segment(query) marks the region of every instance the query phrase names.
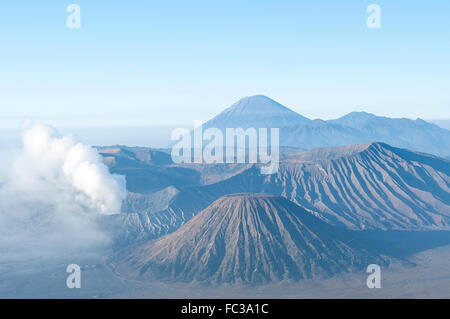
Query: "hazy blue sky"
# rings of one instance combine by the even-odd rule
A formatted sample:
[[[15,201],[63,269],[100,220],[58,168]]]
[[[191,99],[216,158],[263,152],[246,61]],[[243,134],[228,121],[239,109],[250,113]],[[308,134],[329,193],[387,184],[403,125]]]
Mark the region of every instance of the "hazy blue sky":
[[[0,86],[0,126],[12,125],[25,116],[56,125],[160,125],[192,123],[194,119],[207,120],[243,96],[265,94],[307,117],[327,119],[337,117],[354,110],[363,110],[381,115],[416,118],[450,118],[450,1],[355,0],[329,1],[244,1],[196,1],[28,0],[3,0],[0,5]],[[66,8],[71,2],[81,6],[81,30],[68,29],[66,25]],[[382,29],[368,29],[366,7],[372,3],[381,5]]]

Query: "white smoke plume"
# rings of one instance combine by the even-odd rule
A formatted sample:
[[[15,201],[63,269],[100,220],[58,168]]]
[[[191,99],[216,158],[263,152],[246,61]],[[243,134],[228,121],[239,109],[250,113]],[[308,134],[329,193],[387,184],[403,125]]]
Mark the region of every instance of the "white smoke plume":
[[[124,176],[112,175],[103,163],[102,158],[94,148],[75,142],[71,136],[59,136],[55,130],[47,126],[28,123],[25,127],[23,137],[23,148],[0,153],[0,246],[0,261],[10,259],[34,256],[56,255],[75,251],[82,252],[83,250],[108,243],[109,238],[98,225],[99,216],[120,213],[122,201],[127,196]]]

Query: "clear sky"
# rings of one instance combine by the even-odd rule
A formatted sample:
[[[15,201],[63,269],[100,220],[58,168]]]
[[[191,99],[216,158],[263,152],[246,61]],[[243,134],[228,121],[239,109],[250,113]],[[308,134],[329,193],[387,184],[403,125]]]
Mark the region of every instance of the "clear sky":
[[[56,125],[124,125],[164,125],[191,124],[194,119],[207,120],[245,95],[264,94],[310,118],[335,118],[355,110],[363,110],[380,115],[427,119],[450,118],[450,0],[395,0],[383,1],[379,0],[251,1],[208,1],[30,0],[1,0],[0,5],[0,88],[0,126],[12,125],[25,116]],[[66,8],[71,2],[81,6],[81,29],[68,29]],[[368,29],[366,7],[373,2],[381,7],[381,29]]]

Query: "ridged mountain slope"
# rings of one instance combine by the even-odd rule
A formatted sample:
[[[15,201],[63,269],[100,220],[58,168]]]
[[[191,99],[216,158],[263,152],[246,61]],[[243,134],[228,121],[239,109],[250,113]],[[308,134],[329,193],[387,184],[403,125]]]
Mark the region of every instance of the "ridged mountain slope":
[[[221,197],[178,230],[154,242],[150,242],[126,253],[117,268],[119,272],[134,277],[184,281],[203,281],[219,283],[261,283],[285,280],[297,280],[320,277],[327,277],[343,271],[361,270],[371,263],[385,264],[387,260],[379,255],[366,249],[353,233],[333,227],[317,218],[300,207],[284,198],[276,196],[256,194],[234,194]]]

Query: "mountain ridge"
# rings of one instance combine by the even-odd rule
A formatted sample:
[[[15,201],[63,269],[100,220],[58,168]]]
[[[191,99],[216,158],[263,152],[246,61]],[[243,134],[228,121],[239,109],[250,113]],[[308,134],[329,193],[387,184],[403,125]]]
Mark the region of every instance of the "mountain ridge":
[[[450,130],[438,126],[420,119],[413,120],[405,118],[392,118],[380,116],[365,112],[351,112],[337,119],[329,120],[309,119],[271,99],[262,95],[244,97],[202,125],[204,129],[215,127],[223,131],[227,128],[280,128],[280,146],[308,149],[356,144],[372,141],[380,141],[394,146],[437,155],[444,157],[450,156]]]
[[[203,169],[203,164],[192,164],[190,170],[180,172],[189,172],[198,166],[205,176],[202,180],[209,181],[208,175],[217,176],[225,169],[225,174],[222,179],[215,179],[210,183],[196,183],[186,186],[186,179],[176,169],[176,179],[173,175],[167,177],[165,167],[158,168],[166,174],[158,173],[145,180],[135,180],[133,169],[131,179],[127,178],[127,183],[134,189],[133,183],[155,182],[160,187],[150,193],[144,188],[141,192],[130,192],[122,207],[122,214],[113,217],[121,229],[120,236],[126,242],[156,238],[172,232],[176,230],[219,197],[231,193],[267,193],[282,196],[300,205],[311,213],[333,225],[356,230],[370,229],[395,230],[415,230],[450,229],[450,161],[432,155],[410,151],[393,147],[384,143],[372,142],[358,145],[319,149],[289,154],[282,157],[279,171],[273,175],[261,175],[258,165],[244,166],[239,170],[231,169],[231,175],[223,165],[206,165],[212,167]],[[114,172],[128,172],[126,168]],[[152,204],[156,199],[161,205]]]

